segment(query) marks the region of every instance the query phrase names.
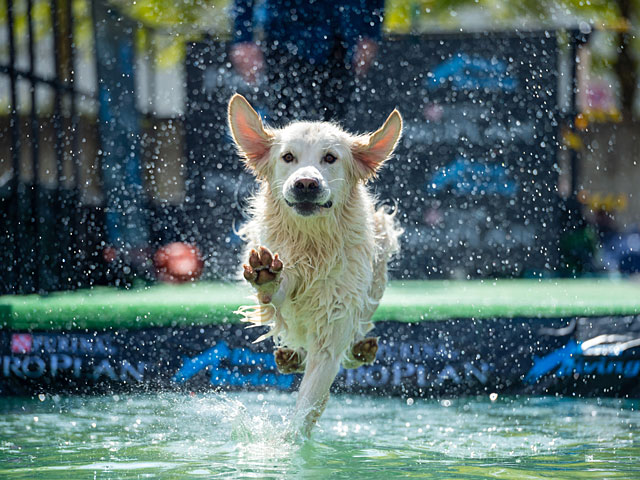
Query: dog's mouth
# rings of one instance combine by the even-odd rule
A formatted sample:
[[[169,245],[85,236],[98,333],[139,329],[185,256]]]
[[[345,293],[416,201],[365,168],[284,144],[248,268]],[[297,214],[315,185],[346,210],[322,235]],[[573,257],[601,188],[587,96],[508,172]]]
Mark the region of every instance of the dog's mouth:
[[[294,209],[298,214],[305,216],[309,216],[322,209],[330,209],[334,203],[330,200],[322,204],[320,204],[315,202],[307,201],[291,202],[285,199],[286,204]]]

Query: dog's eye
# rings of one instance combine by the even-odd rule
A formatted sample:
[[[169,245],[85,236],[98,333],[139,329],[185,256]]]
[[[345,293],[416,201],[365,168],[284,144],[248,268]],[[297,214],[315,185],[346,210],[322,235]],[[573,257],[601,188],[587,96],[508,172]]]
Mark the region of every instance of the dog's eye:
[[[290,163],[294,161],[295,159],[295,158],[292,153],[289,152],[284,155],[283,155],[282,159],[287,163]]]
[[[333,164],[337,159],[335,156],[329,153],[325,155],[324,159],[323,159],[325,163],[329,164]]]

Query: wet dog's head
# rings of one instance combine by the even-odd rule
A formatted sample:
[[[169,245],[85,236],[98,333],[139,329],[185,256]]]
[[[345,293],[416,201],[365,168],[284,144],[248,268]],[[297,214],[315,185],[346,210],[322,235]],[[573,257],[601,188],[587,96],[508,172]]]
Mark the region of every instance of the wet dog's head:
[[[353,136],[333,124],[324,122],[295,122],[282,129],[264,128],[259,116],[243,96],[235,94],[229,102],[229,123],[234,140],[248,168],[259,178],[268,182],[273,195],[299,216],[310,217],[327,214],[333,209],[340,208],[347,200],[350,192],[358,182],[365,182],[376,174],[382,164],[391,154],[401,134],[402,120],[398,111],[394,110],[380,129],[369,135]]]

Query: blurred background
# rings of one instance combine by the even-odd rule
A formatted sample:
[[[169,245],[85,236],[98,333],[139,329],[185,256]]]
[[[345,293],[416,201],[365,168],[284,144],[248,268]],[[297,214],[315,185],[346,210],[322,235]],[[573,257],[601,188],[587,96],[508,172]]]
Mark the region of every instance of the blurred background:
[[[402,256],[391,265],[393,278],[558,277],[632,275],[640,272],[640,187],[639,1],[391,0],[376,3],[371,18],[373,51],[366,70],[350,79],[352,90],[335,119],[354,131],[374,130],[396,105],[406,119],[402,144],[374,187],[383,202],[397,206],[405,231]],[[233,91],[246,95],[271,125],[305,116],[304,102],[286,108],[283,117],[267,96],[274,83],[258,68],[252,78],[238,68],[237,46],[248,33],[238,26],[239,14],[251,25],[251,40],[271,64],[280,60],[269,53],[268,2],[137,0],[0,0],[0,293],[43,292],[105,284],[128,286],[141,282],[236,278],[240,240],[234,232],[243,220],[242,208],[255,185],[239,163],[226,129],[226,104]],[[321,94],[312,87],[296,92],[297,98]]]

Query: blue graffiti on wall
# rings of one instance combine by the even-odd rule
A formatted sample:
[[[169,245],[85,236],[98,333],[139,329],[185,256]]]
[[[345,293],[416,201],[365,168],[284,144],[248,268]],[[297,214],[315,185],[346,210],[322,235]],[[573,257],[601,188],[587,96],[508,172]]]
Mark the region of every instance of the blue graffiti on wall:
[[[273,354],[253,351],[242,347],[230,348],[225,341],[221,341],[209,349],[191,358],[185,357],[182,366],[173,377],[173,381],[177,383],[184,383],[203,370],[209,370],[211,384],[217,386],[271,386],[281,389],[291,389],[295,376],[280,374],[277,370]]]
[[[477,56],[472,57],[459,51],[453,57],[437,66],[430,74],[425,86],[428,89],[434,89],[442,86],[449,82],[453,86],[460,89],[483,89],[491,91],[512,91],[517,87],[518,83],[516,79],[508,75],[506,62],[494,58],[488,59]]]
[[[428,184],[427,189],[433,192],[445,191],[449,189],[454,193],[461,195],[476,194],[496,194],[510,197],[515,195],[518,191],[518,183],[511,178],[507,167],[497,164],[489,164],[484,160],[474,162],[459,156],[454,162],[436,172]]]

